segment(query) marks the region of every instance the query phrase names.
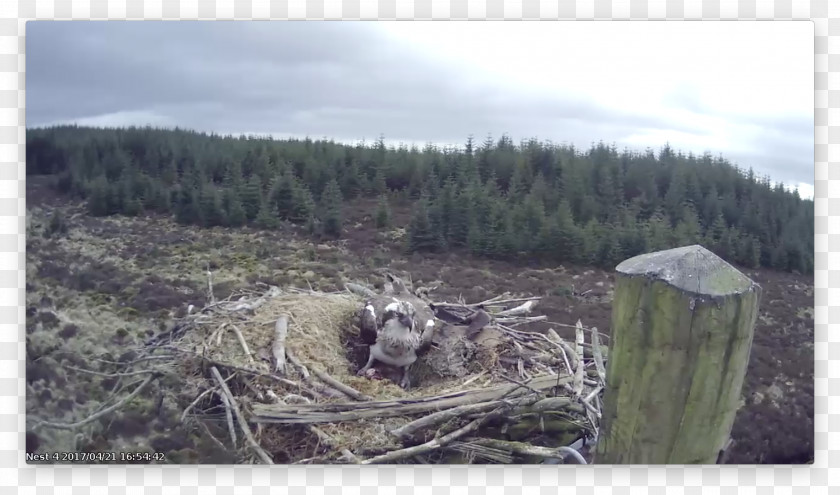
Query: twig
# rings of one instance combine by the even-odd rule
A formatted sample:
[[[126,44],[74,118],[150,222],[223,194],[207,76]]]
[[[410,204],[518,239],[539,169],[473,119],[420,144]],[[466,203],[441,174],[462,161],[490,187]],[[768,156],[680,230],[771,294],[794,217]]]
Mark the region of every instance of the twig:
[[[202,398],[216,390],[215,388],[208,388],[208,389],[199,394],[194,401],[189,404],[185,409],[182,414],[180,420],[182,422],[184,421],[189,411],[193,408],[199,403]],[[232,374],[225,379],[226,382],[231,379],[234,375]]]
[[[261,448],[254,438],[252,433],[248,425],[245,421],[233,396],[222,377],[217,368],[213,365],[211,372],[225,395],[226,395],[234,414],[235,414],[242,430],[246,438],[260,459],[267,464],[273,464],[273,462],[266,452]]]
[[[516,442],[486,438],[479,438],[471,441],[471,443],[517,454],[527,456],[533,456],[545,458],[564,459],[567,454],[561,453],[559,448],[554,449],[545,447],[531,445],[523,442]]]
[[[233,416],[231,410],[232,406],[226,394],[221,392],[222,391],[217,390],[217,394],[218,394],[224,406],[225,410],[225,414],[227,422],[228,428],[232,443],[233,448],[235,449],[237,444],[237,437],[235,428],[233,420]]]
[[[206,423],[202,421],[199,421],[199,424],[203,427],[205,431],[212,441],[218,445],[221,449],[226,451],[227,447],[214,435],[212,433]]]
[[[63,366],[67,369],[79,372],[98,376],[107,377],[124,377],[140,375],[152,373],[161,373],[157,370],[151,370],[147,369],[128,372],[114,373],[106,373],[80,368],[74,366],[68,365]]]
[[[545,396],[545,393],[530,386],[525,383],[521,382],[510,377],[502,374],[499,375],[503,379],[527,389],[540,396],[543,397]],[[518,362],[521,363],[521,360]]]
[[[555,331],[550,327],[547,332],[548,338],[557,344],[557,346],[559,349],[568,373],[571,374],[573,373],[573,369],[569,360],[565,349],[563,345],[563,341]]]
[[[533,308],[537,305],[537,300],[532,299],[525,302],[519,306],[496,313],[497,316],[517,316],[529,314]]]
[[[583,390],[583,378],[584,372],[583,349],[582,344],[584,341],[584,335],[582,326],[579,319],[578,321],[578,325],[576,329],[576,345],[575,350],[577,361],[577,366],[575,374],[574,384],[573,386],[575,395],[579,397]]]
[[[501,400],[475,404],[470,404],[436,412],[416,420],[410,422],[398,428],[391,431],[393,435],[403,439],[411,437],[418,431],[439,425],[455,418],[472,414],[481,413],[494,409],[502,404]]]
[[[291,349],[287,349],[285,352],[286,356],[291,363],[298,368],[303,379],[308,382],[310,381],[310,374],[306,366],[301,363],[297,358],[291,351]]]
[[[586,397],[581,400],[586,403],[590,403],[594,397],[595,397],[603,390],[603,386],[599,386],[589,393]]]
[[[236,336],[251,365],[255,364],[253,357],[251,353],[248,345],[243,335],[236,325],[230,325]]]
[[[153,373],[146,378],[141,384],[125,397],[113,405],[96,413],[81,421],[74,423],[57,423],[42,421],[33,428],[46,427],[57,429],[73,429],[78,428],[94,421],[118,409],[138,395],[152,380],[161,375],[158,373]]]
[[[477,430],[482,424],[491,418],[495,414],[491,413],[478,419],[474,420],[463,427],[439,438],[435,438],[430,441],[420,445],[394,451],[362,461],[361,464],[366,464],[386,463],[422,454],[436,450],[467,434]]]
[[[331,387],[358,401],[371,401],[374,399],[342,383],[323,371],[316,368],[312,368],[312,373],[322,381]]]

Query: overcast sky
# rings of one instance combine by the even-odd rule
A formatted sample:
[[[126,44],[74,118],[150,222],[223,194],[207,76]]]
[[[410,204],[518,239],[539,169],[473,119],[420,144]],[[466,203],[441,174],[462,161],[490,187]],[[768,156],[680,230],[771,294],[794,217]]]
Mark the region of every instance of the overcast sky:
[[[507,133],[515,140],[534,137],[586,147],[599,140],[634,149],[659,148],[666,142],[685,152],[722,154],[732,161],[800,189],[803,195],[813,197],[813,27],[811,22],[255,22],[40,22],[26,24],[26,126],[65,123],[107,126],[139,125],[176,126],[223,133],[271,134],[280,137],[327,137],[342,141],[373,140],[383,133],[389,142],[463,144],[470,133],[478,140]]]

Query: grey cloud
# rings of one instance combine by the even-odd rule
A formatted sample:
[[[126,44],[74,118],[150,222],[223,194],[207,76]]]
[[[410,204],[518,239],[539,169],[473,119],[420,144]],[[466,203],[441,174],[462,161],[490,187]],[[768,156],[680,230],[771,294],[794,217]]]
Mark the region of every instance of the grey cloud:
[[[27,125],[35,126],[125,112],[152,113],[183,127],[220,132],[246,132],[322,136],[351,140],[379,136],[410,142],[462,143],[470,133],[480,140],[488,133],[497,136],[507,131],[515,140],[532,136],[585,146],[593,141],[618,142],[642,129],[669,129],[696,133],[699,129],[689,121],[678,122],[659,116],[634,114],[600,106],[595,99],[577,95],[530,94],[486,80],[479,86],[465,84],[461,68],[443,64],[392,40],[369,23],[327,22],[70,22],[38,21],[27,24]],[[775,140],[753,144],[757,153],[744,157],[744,161],[765,161],[767,173],[784,175],[782,165],[773,165],[772,146],[784,146]],[[778,149],[785,157],[793,157],[790,176],[803,183],[812,181],[812,168],[795,156],[800,147]],[[813,132],[801,123],[784,120],[770,124],[783,133],[801,135]],[[703,113],[703,106],[682,102],[693,111]],[[672,101],[691,98],[678,92],[670,96]]]

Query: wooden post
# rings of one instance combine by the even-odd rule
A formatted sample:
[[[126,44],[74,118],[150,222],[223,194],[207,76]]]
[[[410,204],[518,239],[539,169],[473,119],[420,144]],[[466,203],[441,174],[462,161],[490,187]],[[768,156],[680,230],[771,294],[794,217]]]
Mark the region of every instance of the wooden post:
[[[618,264],[612,315],[612,327],[603,414],[595,462],[607,464],[713,464],[728,441],[736,412],[740,405],[741,391],[751,348],[761,289],[757,284],[713,253],[698,244],[634,257]]]

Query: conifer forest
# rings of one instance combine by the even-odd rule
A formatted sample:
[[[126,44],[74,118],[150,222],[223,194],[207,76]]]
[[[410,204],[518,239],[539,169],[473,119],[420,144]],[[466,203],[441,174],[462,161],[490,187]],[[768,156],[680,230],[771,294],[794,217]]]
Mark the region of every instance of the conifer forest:
[[[500,260],[531,258],[550,262],[597,266],[610,270],[622,260],[646,252],[699,243],[735,265],[803,273],[813,272],[814,202],[720,156],[686,154],[665,144],[660,150],[630,151],[599,142],[585,149],[533,139],[515,144],[508,136],[489,137],[480,142],[469,136],[460,148],[386,146],[383,139],[349,146],[328,140],[296,139],[281,140],[252,136],[232,137],[177,129],[133,128],[110,129],[63,126],[28,130],[26,143],[27,175],[55,174],[55,187],[62,195],[83,200],[91,216],[167,214],[184,225],[237,227],[249,225],[262,229],[276,229],[280,221],[304,225],[313,238],[341,238],[345,221],[342,211],[344,203],[362,197],[379,198],[374,214],[378,228],[388,227],[391,203],[396,199],[413,202],[412,215],[406,228],[405,249],[410,252],[439,252],[462,249],[476,257]]]

